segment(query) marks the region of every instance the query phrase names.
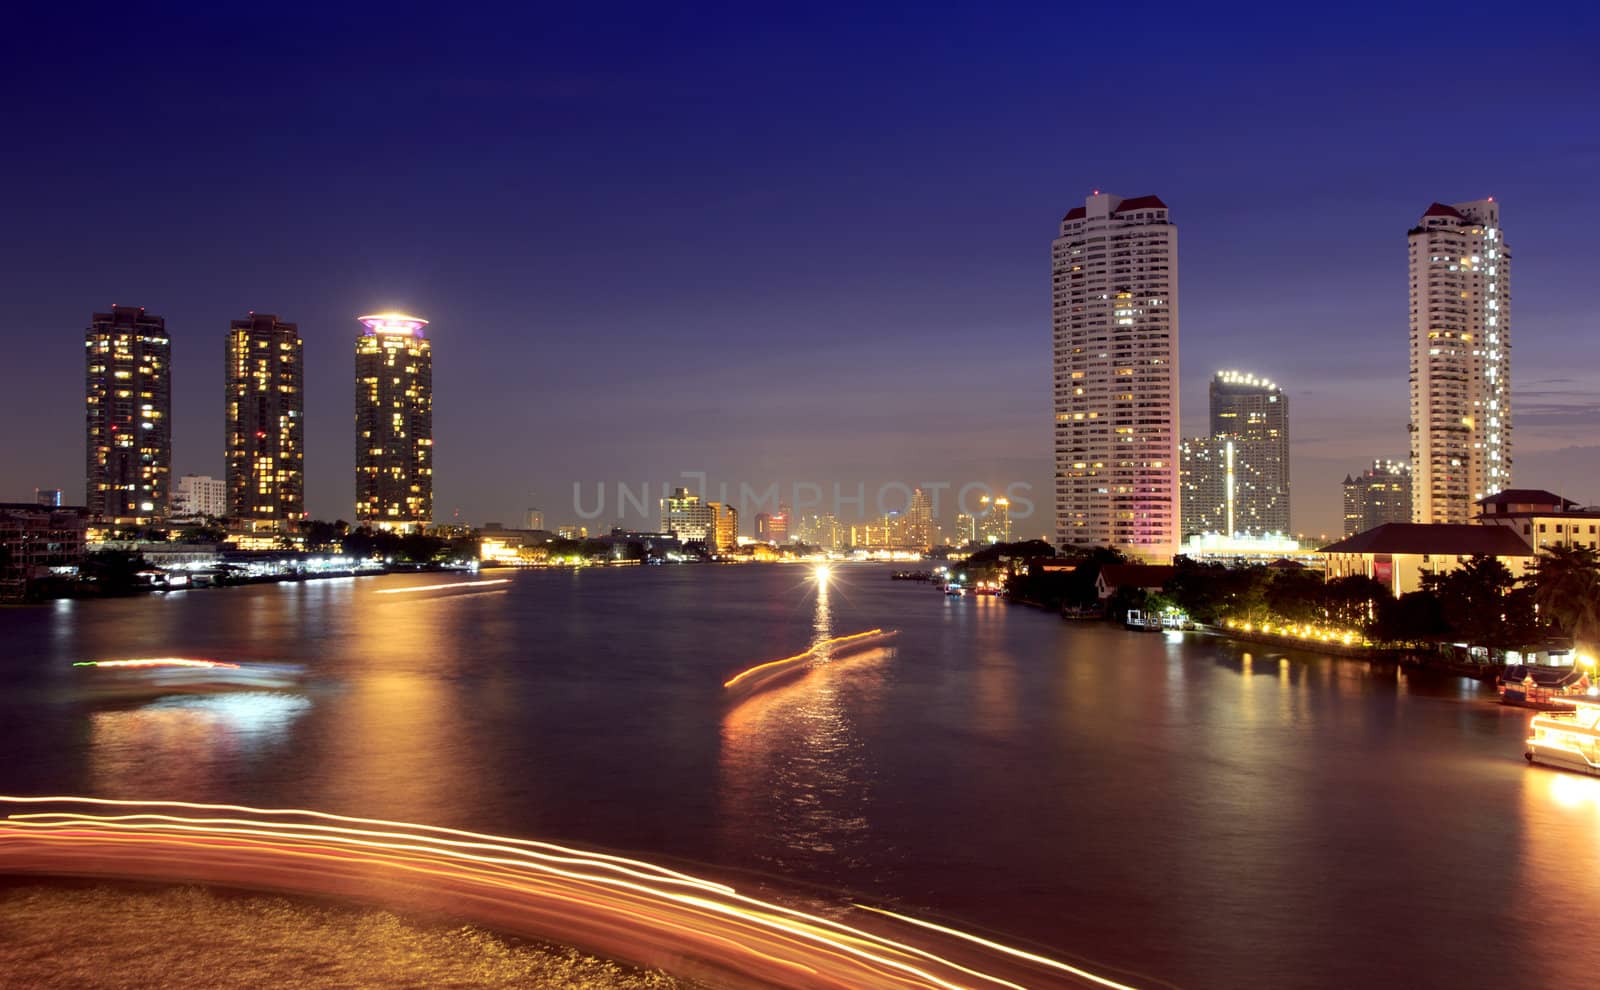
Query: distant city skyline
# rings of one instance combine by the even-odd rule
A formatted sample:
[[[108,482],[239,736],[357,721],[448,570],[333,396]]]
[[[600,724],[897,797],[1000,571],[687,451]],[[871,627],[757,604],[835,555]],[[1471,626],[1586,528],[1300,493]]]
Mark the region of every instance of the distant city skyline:
[[[1136,78],[1115,74],[1126,54],[1089,50],[1063,66],[1058,41],[1084,29],[1076,11],[929,13],[911,22],[806,23],[798,12],[695,13],[595,32],[582,13],[511,12],[499,43],[461,16],[328,19],[315,32],[231,10],[158,24],[129,11],[106,11],[99,26],[126,46],[162,51],[133,84],[78,42],[67,10],[30,12],[32,43],[0,69],[16,94],[11,133],[31,150],[2,164],[15,196],[0,259],[12,279],[0,415],[18,425],[0,458],[0,497],[27,501],[38,486],[80,497],[83,315],[119,302],[163,315],[172,344],[173,474],[224,475],[219,329],[248,310],[282,314],[300,327],[306,363],[306,511],[315,518],[351,517],[349,319],[372,310],[416,310],[450,328],[439,348],[435,519],[518,520],[532,490],[551,525],[568,524],[573,483],[674,482],[684,470],[753,482],[1027,481],[1040,509],[1015,526],[1033,536],[1053,531],[1045,242],[1062,213],[1094,189],[1161,193],[1184,227],[1180,436],[1204,430],[1206,381],[1218,368],[1245,367],[1283,384],[1295,399],[1295,531],[1341,532],[1340,479],[1373,458],[1408,452],[1406,249],[1400,237],[1427,205],[1495,198],[1516,248],[1515,483],[1600,503],[1600,445],[1593,438],[1600,370],[1572,356],[1594,326],[1582,218],[1599,207],[1595,60],[1585,44],[1600,13],[1568,10],[1562,32],[1528,16],[1497,20],[1497,84],[1461,104],[1435,99],[1438,83],[1413,46],[1481,46],[1477,25],[1386,7],[1233,19],[1177,7],[1144,20],[1153,64]],[[1146,110],[1139,127],[1093,144],[1059,100],[1063,90]],[[227,72],[221,56],[240,35],[293,56],[289,78]],[[1478,134],[1494,132],[1445,175],[1416,159],[1418,134]],[[348,51],[367,46],[427,52],[420,64],[350,66]],[[355,134],[405,134],[404,154],[378,155]],[[108,134],[154,149],[104,166]],[[200,166],[232,149],[226,170]]]

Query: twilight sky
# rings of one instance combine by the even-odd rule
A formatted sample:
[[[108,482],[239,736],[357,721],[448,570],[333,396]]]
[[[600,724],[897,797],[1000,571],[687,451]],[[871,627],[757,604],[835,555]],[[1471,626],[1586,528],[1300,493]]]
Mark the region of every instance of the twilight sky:
[[[1594,4],[1546,5],[1538,16],[1451,6],[1449,19],[1387,3],[1233,9],[1204,4],[1048,5],[985,9],[642,5],[459,7],[314,9],[71,5],[12,14],[0,63],[3,133],[0,276],[9,315],[0,325],[0,499],[27,500],[37,485],[83,500],[82,334],[92,311],[133,303],[167,318],[175,356],[175,472],[221,475],[224,330],[251,309],[298,322],[307,347],[308,509],[318,518],[351,516],[355,316],[395,307],[429,318],[435,350],[436,516],[511,522],[536,503],[552,524],[577,520],[573,484],[615,516],[617,483],[653,489],[696,470],[729,492],[804,482],[873,498],[883,483],[1030,484],[1037,512],[1017,532],[1042,535],[1050,527],[1049,248],[1061,215],[1092,190],[1163,196],[1179,229],[1184,436],[1205,430],[1205,381],[1219,367],[1254,371],[1282,383],[1292,400],[1294,527],[1337,533],[1339,480],[1373,457],[1406,455],[1406,231],[1430,202],[1497,197],[1513,259],[1514,482],[1600,504],[1600,376],[1593,300],[1600,204],[1600,14]]]

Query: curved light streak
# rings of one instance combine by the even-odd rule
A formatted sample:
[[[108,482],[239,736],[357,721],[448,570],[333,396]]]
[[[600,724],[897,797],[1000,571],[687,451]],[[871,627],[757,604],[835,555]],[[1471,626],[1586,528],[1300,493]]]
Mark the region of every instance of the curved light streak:
[[[881,627],[863,632],[820,640],[804,652],[788,657],[761,663],[743,670],[724,682],[723,687],[730,688],[758,673],[797,663],[812,658],[821,651],[843,644],[874,636],[892,635],[893,631],[885,632]]]
[[[912,933],[892,935],[742,894],[732,887],[635,859],[484,833],[296,809],[258,809],[240,805],[88,798],[0,796],[0,806],[15,808],[0,821],[0,871],[152,878],[377,899],[386,891],[418,896],[487,927],[564,941],[613,957],[668,969],[689,967],[696,978],[730,986],[935,988],[941,990],[1095,985],[1123,990],[1126,986],[1069,965],[949,928],[873,908],[868,912],[908,925]]]
[[[509,584],[511,580],[502,578],[471,581],[465,581],[423,586],[383,589],[376,590],[375,594],[401,594],[441,590],[500,585]]]

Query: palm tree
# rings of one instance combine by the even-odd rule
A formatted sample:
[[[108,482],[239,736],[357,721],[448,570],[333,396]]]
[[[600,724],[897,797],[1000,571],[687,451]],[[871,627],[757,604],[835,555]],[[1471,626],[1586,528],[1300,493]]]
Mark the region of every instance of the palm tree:
[[[1536,560],[1530,580],[1540,616],[1561,634],[1593,643],[1600,634],[1600,552],[1588,547],[1558,545],[1545,548]]]

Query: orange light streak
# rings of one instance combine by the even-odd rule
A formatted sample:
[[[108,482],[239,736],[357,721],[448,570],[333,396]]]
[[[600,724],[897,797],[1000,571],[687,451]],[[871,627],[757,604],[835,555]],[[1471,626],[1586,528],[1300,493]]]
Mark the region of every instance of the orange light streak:
[[[821,650],[867,637],[887,634],[880,627],[864,632],[822,640],[804,652],[796,655],[755,665],[740,672],[723,684],[723,688],[730,688],[757,673],[806,660],[813,657]]]
[[[383,589],[376,590],[375,594],[399,594],[463,588],[491,586],[509,584],[511,579],[487,579],[485,580],[455,582],[423,586]]]
[[[161,667],[215,669],[239,669],[240,665],[235,663],[202,659],[170,658],[148,658],[117,660],[89,661],[73,663],[74,667],[93,667],[105,669],[137,669]]]
[[[293,809],[255,809],[248,806],[63,797],[0,797],[0,805],[28,807],[0,818],[0,870],[153,878],[378,899],[381,891],[423,897],[481,924],[562,941],[653,967],[692,959],[730,986],[937,988],[943,990],[983,986],[1022,988],[1090,983],[1120,990],[1123,986],[1047,958],[941,926],[870,909],[918,928],[923,945],[739,893],[727,885],[624,857],[482,833]],[[85,808],[125,812],[101,815]],[[178,809],[210,817],[186,817]]]

